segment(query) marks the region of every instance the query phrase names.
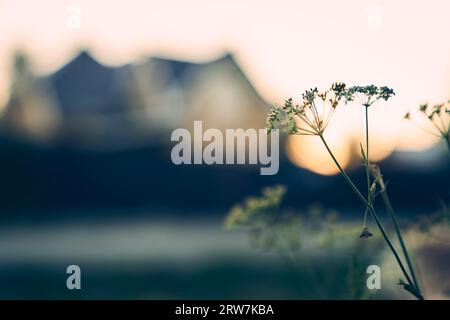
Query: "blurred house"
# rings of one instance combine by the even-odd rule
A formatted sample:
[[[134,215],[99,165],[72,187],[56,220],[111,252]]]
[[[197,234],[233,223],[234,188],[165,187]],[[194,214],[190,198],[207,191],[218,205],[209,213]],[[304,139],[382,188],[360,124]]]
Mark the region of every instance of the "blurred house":
[[[191,128],[194,120],[203,120],[205,128],[212,127],[221,129],[230,128],[264,128],[267,109],[267,104],[259,95],[248,80],[232,56],[228,54],[215,60],[203,63],[194,63],[154,57],[132,64],[116,67],[102,65],[86,52],[82,52],[55,73],[42,77],[34,77],[23,56],[16,57],[13,86],[11,92],[11,97],[2,120],[2,127],[6,132],[42,142],[51,142],[88,147],[100,148],[104,147],[127,148],[137,145],[169,143],[171,130],[181,127]]]
[[[194,120],[202,120],[205,128],[264,128],[268,105],[255,90],[232,56],[228,54],[215,60],[203,63],[195,63],[154,57],[118,67],[104,66],[85,52],[81,53],[55,73],[44,76],[34,76],[24,55],[16,55],[13,66],[13,82],[9,101],[0,121],[0,208],[33,213],[38,209],[58,208],[58,214],[69,215],[67,208],[112,208],[136,206],[180,207],[185,214],[188,208],[228,208],[247,195],[258,193],[263,186],[282,183],[290,189],[285,204],[296,208],[316,202],[328,207],[361,209],[340,176],[322,176],[293,165],[284,154],[284,149],[280,149],[280,170],[276,176],[259,176],[259,165],[176,166],[170,160],[172,130],[176,128],[192,129]],[[416,154],[403,155],[397,151],[381,163],[384,175],[393,182],[388,185],[396,205],[420,210],[436,205],[436,197],[447,191],[450,178],[450,168],[447,156],[441,161],[443,152],[425,151],[428,160],[436,152],[435,160],[425,167],[422,162],[415,164],[408,160],[419,158]],[[364,185],[366,178],[364,170],[349,171],[358,185]],[[79,215],[90,210],[73,210]]]

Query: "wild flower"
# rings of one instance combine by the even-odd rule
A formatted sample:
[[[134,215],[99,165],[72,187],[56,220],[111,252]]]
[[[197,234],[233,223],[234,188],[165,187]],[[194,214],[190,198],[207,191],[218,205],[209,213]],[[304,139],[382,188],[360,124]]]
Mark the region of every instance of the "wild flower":
[[[404,116],[405,119],[413,122],[418,127],[434,136],[441,138],[446,142],[449,151],[450,153],[450,99],[446,103],[442,103],[434,105],[433,106],[427,103],[419,105],[418,112],[412,114],[411,112],[407,112]],[[416,113],[418,113],[426,122],[426,126],[421,125],[417,120]]]
[[[361,274],[365,273],[368,262],[373,260],[373,255],[380,252],[382,243],[375,241],[363,243],[357,239],[352,239],[348,243],[348,235],[355,235],[356,229],[352,224],[345,223],[341,225],[337,224],[340,215],[334,210],[327,210],[315,203],[300,213],[286,208],[281,210],[279,201],[283,201],[282,197],[276,197],[268,196],[273,200],[267,201],[268,194],[281,194],[278,186],[268,188],[264,188],[261,195],[245,199],[231,210],[225,220],[228,228],[240,228],[248,231],[249,243],[254,249],[266,252],[278,254],[290,266],[301,268],[302,274],[309,281],[300,283],[302,288],[307,288],[309,297],[314,296],[320,299],[334,297],[329,295],[334,293],[331,289],[327,292],[326,288],[331,288],[335,282],[335,276],[342,276],[344,272],[348,272],[346,277],[348,288],[346,292],[350,298],[357,299],[368,298],[372,293],[367,290],[365,281],[361,281]],[[324,270],[315,265],[314,258],[309,255],[311,248],[316,252],[320,252],[332,259],[336,250],[342,250],[342,240],[352,252],[352,260],[348,265],[348,269],[330,267],[326,271],[329,276],[323,277]],[[249,203],[249,199],[257,200],[257,207]],[[340,288],[346,283],[340,283]],[[258,207],[257,212],[253,209]]]
[[[368,238],[373,236],[374,235],[370,232],[369,231],[367,227],[363,227],[363,229],[359,237],[362,238]]]
[[[282,107],[272,109],[267,121],[267,128],[269,132],[275,128],[280,128],[289,134],[300,135],[322,135],[330,122],[333,115],[340,102],[345,99],[346,92],[344,83],[334,83],[329,90],[319,92],[317,88],[313,88],[305,91],[302,95],[302,101],[295,105],[292,98],[287,99]]]
[[[360,104],[366,107],[369,107],[379,100],[383,100],[386,101],[395,95],[394,90],[386,86],[378,87],[374,85],[369,85],[365,86],[354,86],[349,88],[347,92],[348,101],[353,101],[357,100]]]
[[[273,109],[268,118],[268,131],[281,127],[289,134],[318,136],[346,182],[365,207],[363,230],[360,236],[365,239],[373,235],[366,226],[367,212],[371,215],[375,223],[392,253],[406,280],[404,288],[419,299],[423,299],[410,257],[406,248],[395,214],[390,203],[380,170],[373,168],[369,158],[369,107],[381,100],[387,101],[395,94],[393,89],[385,86],[379,87],[374,85],[346,87],[344,83],[334,83],[329,90],[319,92],[317,88],[306,90],[299,104],[294,104],[292,98],[287,99],[283,107]],[[367,197],[363,195],[350,178],[340,164],[325,139],[324,133],[337,107],[342,103],[347,104],[354,101],[365,107],[365,125],[366,130],[365,141],[365,148],[361,145],[361,153],[367,177]],[[374,201],[378,193],[377,186],[381,187],[381,193],[386,209],[390,213],[401,248],[409,270],[405,268],[404,264],[388,235],[374,207]],[[442,112],[437,109],[431,119]]]

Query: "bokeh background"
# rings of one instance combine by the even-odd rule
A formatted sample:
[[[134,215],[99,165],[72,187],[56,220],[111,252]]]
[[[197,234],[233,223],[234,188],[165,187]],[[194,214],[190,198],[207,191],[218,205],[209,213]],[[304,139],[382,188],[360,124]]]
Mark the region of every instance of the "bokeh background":
[[[259,166],[174,166],[170,159],[170,133],[177,128],[192,128],[194,120],[202,120],[205,128],[264,128],[268,110],[288,97],[299,98],[303,90],[315,86],[324,89],[337,80],[351,85],[366,84],[386,85],[395,89],[396,95],[389,103],[381,102],[371,108],[371,157],[382,166],[394,204],[408,230],[408,239],[416,252],[428,296],[447,299],[450,292],[448,227],[434,226],[426,232],[416,226],[423,217],[432,217],[449,198],[450,164],[445,144],[402,118],[405,112],[425,102],[439,103],[450,99],[450,26],[448,1],[431,0],[425,3],[406,1],[175,1],[0,1],[0,298],[359,298],[369,294],[354,287],[366,283],[365,264],[387,265],[382,290],[369,295],[375,298],[406,298],[395,283],[398,275],[384,249],[376,247],[371,254],[366,245],[352,242],[362,221],[362,209],[337,173],[321,144],[312,137],[282,138],[279,173],[274,176],[259,176]],[[223,219],[234,203],[272,184],[285,184],[289,190],[282,208],[297,212],[304,222],[302,255],[292,263],[275,253],[252,249],[245,230],[231,232],[223,229]],[[349,106],[338,111],[326,134],[339,159],[362,186],[365,176],[357,156],[364,129],[363,107]],[[72,263],[82,267],[82,291],[67,291],[65,268]],[[316,230],[316,222],[329,221],[327,211],[338,212],[332,228]],[[331,241],[328,237],[330,230],[342,230]],[[320,234],[319,245],[309,239]]]

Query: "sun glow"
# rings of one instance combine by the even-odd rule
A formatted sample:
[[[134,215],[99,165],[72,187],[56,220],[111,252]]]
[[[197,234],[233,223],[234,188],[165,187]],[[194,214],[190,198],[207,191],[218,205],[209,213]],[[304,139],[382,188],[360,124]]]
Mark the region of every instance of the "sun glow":
[[[315,136],[289,136],[286,145],[286,149],[289,160],[298,166],[315,172],[324,175],[332,175],[338,173],[338,169],[327,152],[319,137]],[[344,138],[338,135],[329,135],[327,142],[333,150],[335,156],[343,167],[346,167],[349,163],[351,154],[350,149]]]
[[[289,136],[286,145],[286,150],[289,160],[297,166],[304,168],[323,175],[333,175],[339,172],[336,166],[327,152],[319,137],[299,136]],[[350,163],[351,158],[353,153],[359,152],[358,145],[355,139],[348,139],[344,136],[336,134],[327,136],[327,142],[343,168],[347,167]],[[370,158],[372,162],[380,161],[389,156],[394,149],[394,145],[388,141],[379,140],[380,144],[370,150]]]
[[[427,101],[445,101],[449,99],[449,66],[450,41],[445,41],[450,22],[446,15],[449,10],[449,2],[434,0],[425,3],[406,1],[379,1],[383,14],[381,26],[375,30],[368,27],[367,1],[352,0],[345,6],[332,1],[297,1],[283,0],[263,3],[253,0],[247,2],[194,0],[189,2],[179,0],[167,1],[95,1],[81,0],[75,2],[81,8],[81,29],[73,30],[67,29],[68,8],[72,1],[48,0],[36,2],[21,0],[0,1],[0,31],[2,35],[0,46],[0,110],[8,98],[9,78],[11,57],[16,48],[22,48],[30,54],[34,69],[39,73],[51,72],[67,62],[81,48],[86,48],[103,63],[112,64],[129,63],[142,56],[165,55],[180,59],[203,61],[220,56],[225,50],[232,52],[251,82],[266,100],[274,104],[313,86],[327,86],[335,81],[343,81],[350,85],[374,83],[394,88],[396,95],[392,101],[371,109],[371,158],[374,162],[386,156],[395,148],[418,150],[430,147],[437,140],[402,120],[404,113]],[[337,170],[316,137],[290,137],[287,146],[289,158],[295,163],[322,174],[333,174]],[[338,158],[345,165],[353,149],[363,138],[362,117],[355,110],[338,121],[341,128],[325,133]],[[398,23],[398,16],[402,16],[402,24]]]

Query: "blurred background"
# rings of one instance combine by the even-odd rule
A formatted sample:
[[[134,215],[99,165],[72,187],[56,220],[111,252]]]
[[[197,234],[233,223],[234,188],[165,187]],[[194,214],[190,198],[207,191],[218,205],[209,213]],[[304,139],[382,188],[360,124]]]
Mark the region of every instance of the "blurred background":
[[[402,118],[406,112],[425,102],[440,103],[450,99],[449,1],[432,0],[422,4],[405,1],[191,1],[41,1],[37,2],[0,0],[0,257],[0,298],[365,298],[354,286],[365,283],[365,263],[391,264],[381,248],[357,261],[359,244],[348,243],[348,238],[357,238],[362,209],[315,137],[282,137],[279,174],[272,176],[259,176],[259,165],[175,166],[170,159],[172,131],[177,128],[192,129],[194,120],[202,120],[204,128],[264,128],[268,111],[288,97],[299,98],[305,89],[317,86],[324,90],[337,80],[352,85],[374,84],[391,86],[397,94],[390,102],[381,102],[371,108],[371,157],[381,165],[395,206],[408,229],[408,238],[417,252],[423,274],[438,274],[437,279],[427,279],[429,296],[448,299],[450,293],[448,228],[434,230],[431,236],[414,227],[421,218],[433,216],[449,198],[450,164],[446,144]],[[315,229],[311,225],[317,217],[316,210],[335,210],[346,233],[342,245],[322,247],[305,241],[301,261],[293,266],[274,253],[253,249],[245,231],[224,231],[223,220],[232,205],[272,184],[284,184],[289,189],[282,208],[296,212],[303,218],[306,239]],[[358,184],[364,187],[365,173],[357,156],[364,129],[364,109],[356,105],[338,109],[326,135],[338,157]],[[82,291],[67,291],[65,268],[72,263],[82,267]],[[394,283],[399,275],[390,269],[384,289],[370,297],[405,297]]]

